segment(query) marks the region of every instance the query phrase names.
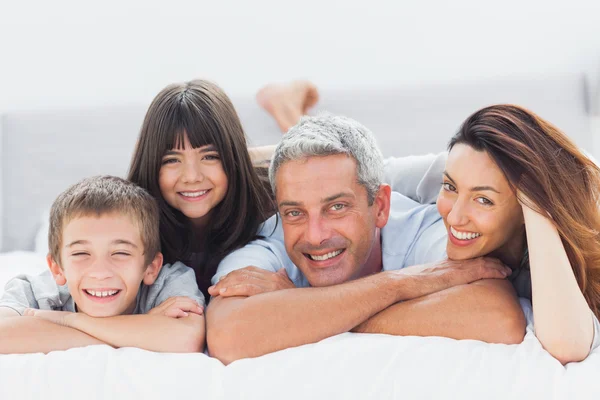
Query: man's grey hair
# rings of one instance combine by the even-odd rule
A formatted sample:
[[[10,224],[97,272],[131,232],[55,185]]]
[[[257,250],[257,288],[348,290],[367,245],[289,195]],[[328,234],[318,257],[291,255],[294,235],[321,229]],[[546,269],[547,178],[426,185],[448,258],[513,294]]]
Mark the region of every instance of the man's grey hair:
[[[383,179],[384,170],[382,154],[376,143],[374,136],[366,127],[354,120],[346,117],[325,113],[314,117],[308,116],[303,117],[298,124],[291,128],[283,137],[276,149],[269,170],[269,178],[274,193],[276,193],[276,182],[275,178],[278,170],[285,162],[303,159],[310,157],[345,154],[353,158],[356,162],[358,183],[367,189],[368,204],[372,205]]]

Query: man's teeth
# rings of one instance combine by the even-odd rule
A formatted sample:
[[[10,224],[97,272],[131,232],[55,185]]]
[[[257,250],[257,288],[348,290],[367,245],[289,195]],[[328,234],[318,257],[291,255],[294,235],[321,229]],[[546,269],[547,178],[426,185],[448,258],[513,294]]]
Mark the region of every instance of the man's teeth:
[[[116,294],[119,290],[100,291],[88,290],[86,289],[85,291],[92,296],[97,297],[103,297],[112,296]]]
[[[317,261],[323,261],[334,257],[342,253],[343,251],[343,249],[339,249],[341,250],[334,251],[320,256],[314,255],[309,254],[309,256],[312,260]]]
[[[480,233],[468,232],[460,232],[456,231],[453,227],[450,227],[450,232],[451,230],[452,235],[460,240],[468,240],[476,238],[482,235]]]
[[[203,195],[209,191],[207,190],[202,190],[204,191],[194,192],[180,192],[180,194],[186,197],[198,197]]]

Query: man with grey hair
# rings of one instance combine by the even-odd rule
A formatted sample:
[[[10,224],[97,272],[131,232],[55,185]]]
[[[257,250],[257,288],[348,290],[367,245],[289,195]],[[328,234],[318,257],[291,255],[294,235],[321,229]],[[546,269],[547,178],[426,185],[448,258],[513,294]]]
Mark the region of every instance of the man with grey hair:
[[[519,303],[509,282],[503,279],[512,271],[497,260],[485,258],[457,262],[441,259],[439,241],[446,242],[446,232],[434,205],[422,205],[391,190],[389,185],[383,183],[384,166],[382,156],[370,131],[352,119],[329,115],[305,117],[285,135],[276,149],[269,173],[279,213],[265,223],[260,233],[263,237],[232,253],[221,262],[209,291],[213,297],[207,312],[207,339],[210,353],[225,363],[317,341],[346,331],[416,335],[431,335],[509,343],[521,342],[524,332],[524,320]]]

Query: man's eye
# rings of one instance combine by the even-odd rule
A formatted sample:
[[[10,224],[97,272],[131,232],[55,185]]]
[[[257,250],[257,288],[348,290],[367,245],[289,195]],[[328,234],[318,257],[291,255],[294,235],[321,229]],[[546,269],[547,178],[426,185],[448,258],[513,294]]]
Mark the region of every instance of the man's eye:
[[[456,190],[456,189],[451,183],[447,182],[443,182],[442,185],[445,191],[455,192]]]
[[[301,213],[299,211],[295,210],[291,210],[286,213],[286,215],[293,217],[297,217],[301,215]]]
[[[339,211],[345,208],[346,207],[345,204],[337,203],[339,204],[335,204],[330,208],[335,211]]]

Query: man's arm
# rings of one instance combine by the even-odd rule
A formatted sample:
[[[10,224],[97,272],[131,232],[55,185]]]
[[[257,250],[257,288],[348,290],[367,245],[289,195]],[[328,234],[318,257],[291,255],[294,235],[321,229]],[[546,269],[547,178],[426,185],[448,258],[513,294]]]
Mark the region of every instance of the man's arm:
[[[372,333],[381,333],[408,336],[440,336],[458,339],[471,339],[494,343],[514,344],[522,342],[525,333],[526,321],[513,287],[507,280],[490,279],[457,286],[422,297],[392,305],[354,328],[353,332]]]
[[[387,271],[343,284],[320,288],[299,288],[279,290],[248,297],[230,297],[216,296],[207,308],[208,344],[211,355],[226,363],[242,358],[258,356],[283,349],[310,343],[350,330],[382,310],[397,302],[419,297],[457,285],[485,278],[504,278],[508,273],[497,263],[482,264],[481,268],[467,268],[464,263],[445,262],[438,265],[425,266],[420,270]],[[220,287],[235,286],[235,272],[231,278],[226,277],[216,285],[214,290],[218,292]]]
[[[9,308],[0,307],[0,354],[46,353],[59,350],[65,350],[76,347],[82,347],[90,345],[106,344],[96,338],[74,329],[58,325],[48,321],[32,317],[25,317],[21,316],[15,311]]]

